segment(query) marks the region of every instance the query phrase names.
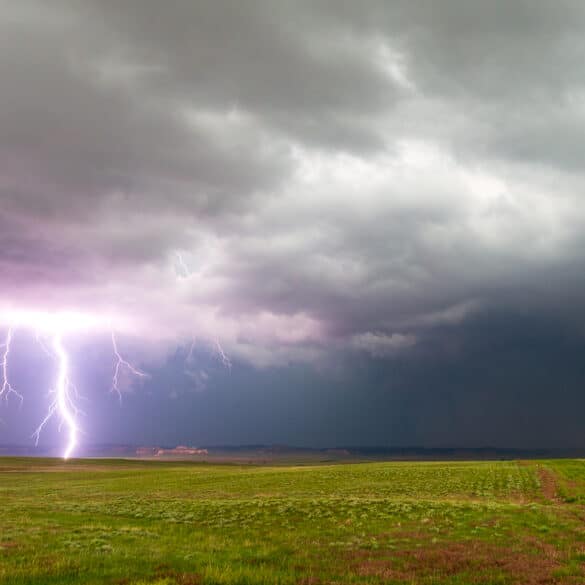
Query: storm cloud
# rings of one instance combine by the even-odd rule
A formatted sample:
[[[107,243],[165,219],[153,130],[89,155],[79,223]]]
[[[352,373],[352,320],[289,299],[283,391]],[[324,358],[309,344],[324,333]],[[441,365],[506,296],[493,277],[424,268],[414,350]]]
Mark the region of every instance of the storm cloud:
[[[0,305],[51,310],[112,311],[126,316],[138,337],[174,345],[194,337],[220,341],[231,357],[247,368],[292,366],[336,369],[335,361],[367,359],[373,365],[459,357],[466,369],[469,331],[489,331],[489,340],[500,338],[488,316],[503,315],[562,329],[579,345],[584,331],[585,193],[585,8],[580,1],[455,1],[330,2],[98,0],[0,1]]]

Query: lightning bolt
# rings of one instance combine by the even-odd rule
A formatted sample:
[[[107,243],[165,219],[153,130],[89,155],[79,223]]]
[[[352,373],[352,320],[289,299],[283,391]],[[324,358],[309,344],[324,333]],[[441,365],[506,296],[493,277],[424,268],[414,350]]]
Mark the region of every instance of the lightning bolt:
[[[180,268],[182,272],[182,274],[178,275],[180,279],[181,278],[187,278],[191,275],[191,271],[188,267],[184,260],[183,256],[179,251],[175,251],[176,257],[177,257],[178,265]]]
[[[11,328],[9,328],[6,335],[5,342],[0,344],[0,348],[4,350],[2,354],[2,360],[0,363],[2,374],[2,385],[0,389],[0,398],[4,398],[6,401],[12,395],[19,399],[22,405],[23,399],[22,395],[15,390],[10,383],[8,375],[8,359],[11,347],[13,333]]]
[[[188,352],[185,359],[185,362],[188,363],[190,362],[193,356],[194,349],[195,349],[196,340],[197,339],[193,338]]]
[[[224,351],[219,339],[216,339],[215,342],[218,355],[223,364],[226,368],[231,370],[232,365],[231,361]]]
[[[71,359],[63,341],[64,331],[86,330],[93,326],[97,327],[98,318],[88,314],[68,313],[45,313],[37,311],[17,311],[0,314],[0,322],[9,323],[5,339],[0,345],[0,399],[8,400],[12,396],[18,398],[22,405],[23,397],[12,385],[9,376],[9,364],[15,327],[31,329],[35,335],[36,341],[45,354],[56,362],[56,377],[49,391],[51,401],[46,414],[32,436],[37,446],[39,442],[40,436],[48,423],[55,417],[59,420],[59,431],[65,429],[67,437],[63,456],[64,460],[70,458],[78,444],[78,440],[81,430],[77,418],[84,412],[76,405],[81,397],[71,379],[70,366]],[[116,359],[112,381],[112,388],[120,397],[119,378],[123,370],[138,377],[149,377],[146,373],[135,367],[120,355],[113,330],[111,336],[114,354]]]
[[[35,331],[35,338],[37,342],[43,351],[49,358],[53,359],[55,357],[54,356],[46,345],[39,331]]]
[[[181,252],[175,249],[175,255],[177,259],[177,264],[180,269],[180,273],[176,270],[178,279],[187,278],[191,276],[192,272],[187,265]],[[218,338],[215,338],[215,348],[219,359],[226,368],[231,370],[232,365],[231,361],[225,352]],[[193,339],[189,350],[185,359],[185,363],[189,363],[193,354],[195,343],[195,339]]]
[[[130,373],[138,377],[147,378],[148,374],[136,368],[121,356],[118,350],[115,334],[112,330],[111,336],[113,351],[116,359],[112,381],[112,391],[116,392],[120,400],[122,396],[119,386],[119,377],[121,369],[125,369]]]
[[[37,342],[46,355],[55,360],[57,369],[54,384],[48,393],[53,397],[46,414],[32,436],[38,446],[41,434],[48,423],[56,416],[59,420],[59,432],[65,427],[67,438],[63,459],[69,459],[78,445],[78,438],[81,430],[77,420],[79,415],[84,413],[75,404],[80,397],[76,387],[71,380],[69,355],[63,342],[63,331],[85,330],[99,321],[97,316],[78,314],[54,314],[30,311],[2,314],[0,320],[9,323],[5,339],[0,345],[0,399],[8,400],[10,396],[17,397],[22,405],[23,397],[12,385],[9,378],[9,358],[11,351],[14,327],[22,327],[33,330]],[[144,379],[149,375],[133,365],[123,357],[119,350],[115,333],[111,330],[111,340],[115,361],[111,388],[121,400],[120,377],[123,372]],[[219,358],[226,368],[231,369],[232,364],[222,347],[220,342],[217,338],[215,344]],[[195,339],[193,339],[186,358],[187,363],[192,359],[195,347]],[[46,332],[46,342],[40,331]],[[185,273],[189,270],[184,265]]]
[[[76,421],[77,410],[72,399],[71,392],[72,387],[69,380],[69,358],[63,346],[61,336],[58,334],[54,336],[52,345],[58,360],[58,372],[56,384],[56,407],[63,422],[67,426],[69,436],[67,446],[63,456],[65,460],[70,457],[77,444],[77,439],[78,429]]]
[[[49,352],[48,348],[41,342],[41,338],[37,335],[37,339],[46,352],[57,360],[57,374],[54,387],[50,392],[55,394],[55,399],[51,404],[46,416],[33,434],[37,446],[39,441],[41,432],[52,417],[57,413],[61,422],[59,430],[63,424],[67,430],[68,438],[63,458],[68,460],[77,445],[79,430],[77,422],[77,416],[80,412],[75,403],[75,399],[78,395],[77,388],[70,382],[69,365],[69,358],[62,341],[61,333],[55,333],[52,338],[52,346],[53,353]]]

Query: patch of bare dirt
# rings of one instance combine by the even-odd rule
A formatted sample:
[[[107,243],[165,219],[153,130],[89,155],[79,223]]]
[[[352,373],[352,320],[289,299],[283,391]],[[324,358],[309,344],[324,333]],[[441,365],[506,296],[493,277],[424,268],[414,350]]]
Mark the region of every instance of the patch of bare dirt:
[[[171,570],[166,569],[162,569],[156,572],[156,578],[158,580],[167,578],[174,582],[177,585],[202,585],[203,579],[201,575],[194,573],[179,572]]]
[[[304,577],[297,582],[297,585],[320,585],[323,583],[322,582],[319,578],[315,577]]]
[[[583,583],[583,577],[556,576],[555,571],[562,567],[563,556],[555,547],[536,541],[526,541],[523,547],[503,547],[483,542],[475,541],[467,543],[447,543],[439,545],[425,545],[421,547],[402,551],[353,551],[350,563],[352,572],[360,576],[417,583],[424,583],[440,577],[464,576],[467,584],[491,584],[495,575],[505,575],[518,585],[563,585]]]
[[[164,579],[168,579],[176,585],[202,585],[203,579],[201,575],[193,573],[179,572],[172,570],[167,565],[162,565],[156,568],[156,572],[152,578],[153,583]],[[120,580],[115,581],[116,585],[132,585],[136,580],[129,578],[125,578]]]

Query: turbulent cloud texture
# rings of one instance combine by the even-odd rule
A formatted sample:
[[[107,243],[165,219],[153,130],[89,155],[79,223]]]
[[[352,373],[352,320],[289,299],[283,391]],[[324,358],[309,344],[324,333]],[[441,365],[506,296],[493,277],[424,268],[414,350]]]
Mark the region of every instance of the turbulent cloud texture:
[[[457,331],[484,311],[545,315],[580,331],[583,325],[585,98],[585,8],[580,1],[492,1],[292,2],[256,1],[58,0],[51,2],[0,2],[0,302],[6,306],[112,312],[126,316],[133,331],[154,339],[219,338],[233,357],[261,366],[318,360],[331,352],[364,352],[378,359],[457,346]]]

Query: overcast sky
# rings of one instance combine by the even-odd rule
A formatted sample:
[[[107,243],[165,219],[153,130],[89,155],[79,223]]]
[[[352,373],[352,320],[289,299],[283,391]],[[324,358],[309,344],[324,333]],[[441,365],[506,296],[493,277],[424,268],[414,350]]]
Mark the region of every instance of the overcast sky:
[[[74,0],[0,2],[0,307],[19,310],[74,311],[119,317],[120,345],[151,377],[126,384],[122,406],[108,392],[112,363],[107,335],[66,339],[92,406],[83,423],[88,441],[215,443],[376,444],[585,446],[585,283],[585,5],[579,0],[308,1]],[[25,441],[46,402],[46,377],[26,374],[37,347],[24,330],[15,341],[13,379],[26,399],[21,412],[11,403],[0,406],[0,442]]]

